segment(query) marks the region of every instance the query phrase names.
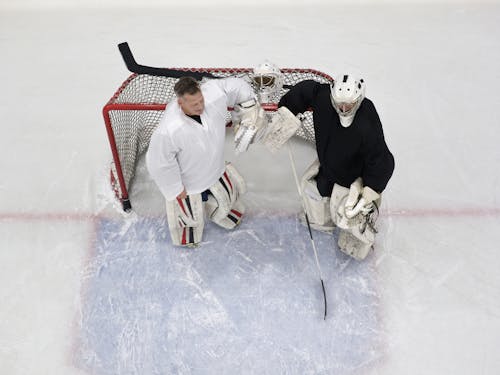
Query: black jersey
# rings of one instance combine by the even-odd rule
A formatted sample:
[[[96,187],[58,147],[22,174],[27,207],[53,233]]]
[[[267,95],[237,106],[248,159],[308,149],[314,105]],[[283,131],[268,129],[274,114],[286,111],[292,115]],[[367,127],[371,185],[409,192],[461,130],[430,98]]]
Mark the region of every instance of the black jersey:
[[[313,116],[317,154],[320,164],[320,175],[327,179],[332,188],[334,183],[348,188],[356,178],[362,177],[364,185],[380,193],[384,190],[394,170],[394,159],[385,142],[381,121],[373,104],[369,99],[365,98],[356,113],[352,124],[346,128],[341,125],[339,117],[330,100],[330,84],[322,84],[312,80],[307,80],[299,83],[290,89],[291,90],[280,99],[279,106],[285,106],[294,114],[302,113],[309,108],[313,110]]]

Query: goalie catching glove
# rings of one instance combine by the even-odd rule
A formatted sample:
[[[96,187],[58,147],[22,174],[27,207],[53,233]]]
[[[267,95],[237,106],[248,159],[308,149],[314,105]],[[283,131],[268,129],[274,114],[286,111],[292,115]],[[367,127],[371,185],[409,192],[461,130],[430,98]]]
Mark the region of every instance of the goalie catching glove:
[[[379,199],[380,195],[368,186],[363,186],[361,177],[359,178],[351,184],[348,197],[346,201],[345,208],[345,216],[350,219],[361,213],[365,215],[373,210],[373,202]]]
[[[267,125],[267,119],[263,109],[258,101],[254,99],[249,100],[238,104],[234,107],[232,121],[234,126],[235,138],[234,136],[235,144],[235,151],[238,153],[246,151],[251,143],[258,137],[258,133]]]
[[[266,130],[263,140],[264,145],[272,152],[276,151],[296,133],[301,124],[301,120],[297,117],[286,107],[280,107],[274,115]]]

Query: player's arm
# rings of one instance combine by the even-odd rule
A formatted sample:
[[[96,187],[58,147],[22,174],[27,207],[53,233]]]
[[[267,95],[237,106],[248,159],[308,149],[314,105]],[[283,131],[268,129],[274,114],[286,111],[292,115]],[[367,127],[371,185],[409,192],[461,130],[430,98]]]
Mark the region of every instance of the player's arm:
[[[285,107],[291,112],[295,115],[302,113],[306,111],[310,108],[314,108],[314,100],[317,94],[317,91],[320,85],[319,83],[313,80],[305,80],[298,83],[294,86],[281,98],[279,102],[278,107]]]
[[[251,86],[248,82],[241,78],[233,77],[229,77],[221,79],[215,81],[222,91],[225,93],[226,97],[227,106],[233,108],[238,104],[249,100],[255,98],[255,94]]]
[[[256,139],[257,135],[267,124],[267,120],[264,111],[259,103],[253,90],[249,83],[240,78],[228,78],[220,80],[220,84],[227,97],[227,106],[233,108],[232,119],[235,137],[235,149],[236,153],[246,151],[251,143]]]
[[[392,175],[394,168],[394,159],[386,144],[380,119],[373,103],[369,102],[370,118],[370,126],[367,133],[363,135],[362,152],[362,156],[364,160],[363,177],[364,185],[379,194],[385,189]]]
[[[359,213],[367,213],[371,211],[374,203],[380,200],[381,195],[393,173],[394,167],[394,160],[392,155],[386,145],[383,133],[381,122],[373,103],[367,102],[369,113],[370,111],[370,125],[364,135],[361,150],[364,163],[363,174],[351,185],[349,195],[345,207],[345,213],[348,218],[352,218]]]

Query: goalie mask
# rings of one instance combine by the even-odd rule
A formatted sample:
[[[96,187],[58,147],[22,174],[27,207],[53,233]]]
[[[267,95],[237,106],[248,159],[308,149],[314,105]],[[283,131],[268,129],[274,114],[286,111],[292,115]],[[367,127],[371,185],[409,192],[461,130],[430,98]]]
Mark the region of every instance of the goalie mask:
[[[355,114],[365,97],[365,84],[363,79],[357,79],[352,75],[346,74],[341,76],[336,80],[334,82],[331,87],[331,98],[332,104],[339,116],[342,127],[348,127],[352,124]]]
[[[278,95],[283,86],[283,75],[278,67],[274,64],[267,61],[256,66],[250,76],[254,87],[261,103],[269,103],[273,101],[274,97],[276,97],[274,101],[279,99]]]

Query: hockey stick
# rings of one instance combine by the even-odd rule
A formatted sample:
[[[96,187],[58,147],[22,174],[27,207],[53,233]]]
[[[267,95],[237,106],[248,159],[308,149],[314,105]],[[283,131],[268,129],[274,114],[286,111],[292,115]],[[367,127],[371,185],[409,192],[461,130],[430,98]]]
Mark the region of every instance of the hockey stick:
[[[325,288],[321,270],[318,258],[317,251],[313,237],[308,216],[298,178],[296,170],[295,163],[291,149],[290,145],[287,141],[287,147],[290,160],[295,181],[298,192],[301,202],[306,221],[314,254],[316,263],[320,278],[323,293],[324,301],[324,320],[326,320],[327,310],[327,302]]]
[[[162,76],[166,77],[179,78],[185,76],[190,76],[198,80],[200,80],[205,77],[212,78],[218,78],[207,72],[194,72],[186,70],[173,69],[153,67],[141,65],[137,63],[133,55],[127,42],[123,42],[117,45],[128,70],[133,73],[142,74],[146,74],[156,76]]]

